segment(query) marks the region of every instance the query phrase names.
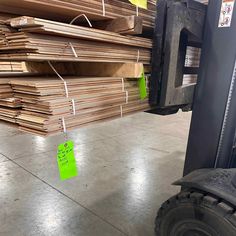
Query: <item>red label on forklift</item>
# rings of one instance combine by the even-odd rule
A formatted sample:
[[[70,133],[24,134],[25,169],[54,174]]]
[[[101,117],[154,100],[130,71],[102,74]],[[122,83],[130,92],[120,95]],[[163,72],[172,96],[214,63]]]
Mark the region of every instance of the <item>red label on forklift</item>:
[[[231,23],[233,15],[235,0],[222,0],[222,4],[220,16],[219,23],[218,27],[222,28],[223,27],[230,27],[231,25]]]

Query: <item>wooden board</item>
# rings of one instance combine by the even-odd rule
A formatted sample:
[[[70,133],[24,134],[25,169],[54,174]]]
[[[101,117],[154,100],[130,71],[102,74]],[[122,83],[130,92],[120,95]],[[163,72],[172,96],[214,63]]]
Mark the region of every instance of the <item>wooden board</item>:
[[[22,17],[14,18],[8,21],[11,27],[19,29],[21,31],[33,33],[37,33],[44,34],[60,36],[64,37],[73,38],[83,39],[96,41],[107,42],[116,44],[133,46],[143,48],[147,48],[152,49],[152,40],[145,38],[141,37],[129,36],[125,36],[112,32],[104,30],[100,30],[92,28],[68,24],[36,18],[23,16]]]
[[[10,61],[3,62],[5,61],[0,61],[0,73],[3,72],[23,72],[25,68],[24,63],[22,62],[10,62],[12,61],[8,62]]]
[[[143,32],[143,21],[141,17],[134,15],[136,16],[129,16],[117,18],[112,20],[104,21],[100,21],[93,23],[93,26],[96,28],[102,29],[108,31],[115,32],[120,34],[129,35],[141,35]]]

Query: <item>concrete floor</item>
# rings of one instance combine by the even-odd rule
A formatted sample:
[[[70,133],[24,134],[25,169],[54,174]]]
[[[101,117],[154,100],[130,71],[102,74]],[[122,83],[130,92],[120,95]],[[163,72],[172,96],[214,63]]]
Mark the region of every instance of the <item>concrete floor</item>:
[[[64,182],[60,181],[57,167],[56,156],[57,145],[64,140],[63,136],[44,138],[34,136],[20,132],[13,128],[1,123],[0,131],[0,236],[44,235],[69,236],[73,235],[86,236],[119,236],[123,235],[140,236],[150,236],[154,235],[153,229],[156,212],[161,203],[177,192],[178,188],[170,185],[173,181],[181,177],[183,166],[191,113],[179,113],[175,115],[164,117],[143,113],[124,118],[88,127],[69,133],[69,137],[76,143],[76,156],[79,173],[78,177]]]

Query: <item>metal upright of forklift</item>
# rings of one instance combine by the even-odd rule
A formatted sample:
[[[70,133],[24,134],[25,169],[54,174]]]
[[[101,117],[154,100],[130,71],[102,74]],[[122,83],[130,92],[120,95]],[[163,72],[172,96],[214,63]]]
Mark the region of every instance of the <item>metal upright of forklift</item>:
[[[189,109],[191,106],[193,110],[183,178],[174,184],[182,186],[182,191],[164,203],[159,210],[156,220],[156,235],[163,236],[236,236],[236,230],[236,141],[236,44],[236,0],[210,0],[208,7],[198,2],[191,0],[158,0],[153,56],[153,69],[150,87],[150,103],[154,106],[159,106],[155,113],[168,114],[173,113],[181,109]],[[202,48],[200,67],[197,72],[195,68],[185,68],[185,62],[186,49],[188,45]],[[198,73],[198,81],[196,89],[194,85],[182,86],[183,75],[187,73]]]

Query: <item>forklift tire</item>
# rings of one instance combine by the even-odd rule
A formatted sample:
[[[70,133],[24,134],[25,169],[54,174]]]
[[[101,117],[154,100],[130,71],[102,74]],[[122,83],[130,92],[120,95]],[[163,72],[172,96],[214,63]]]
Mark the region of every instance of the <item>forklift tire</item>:
[[[201,192],[188,190],[189,191],[183,191],[178,194],[167,201],[163,204],[158,213],[155,224],[155,231],[157,236],[236,236],[236,214],[234,208],[229,204],[218,198],[213,196],[206,193],[205,194]]]

